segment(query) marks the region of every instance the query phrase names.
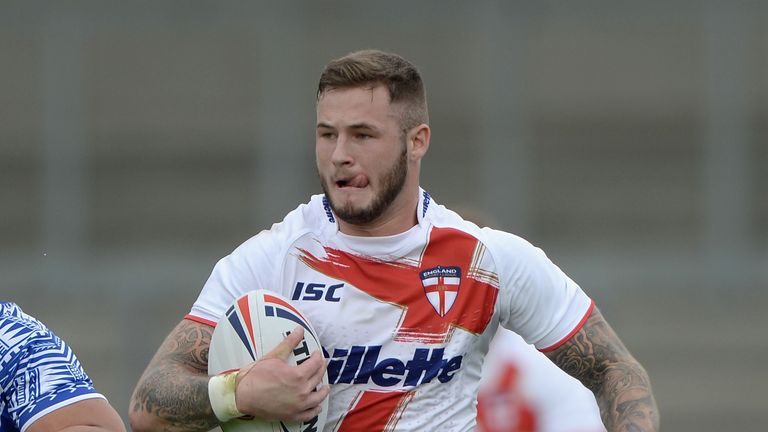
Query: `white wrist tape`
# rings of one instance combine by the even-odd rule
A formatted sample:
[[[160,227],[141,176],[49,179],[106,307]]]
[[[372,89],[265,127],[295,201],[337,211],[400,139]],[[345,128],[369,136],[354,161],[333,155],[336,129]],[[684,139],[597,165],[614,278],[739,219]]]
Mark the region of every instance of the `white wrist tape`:
[[[235,418],[242,417],[244,414],[237,409],[235,395],[237,371],[217,375],[211,377],[208,383],[208,392],[211,406],[215,415],[220,421],[225,422]]]

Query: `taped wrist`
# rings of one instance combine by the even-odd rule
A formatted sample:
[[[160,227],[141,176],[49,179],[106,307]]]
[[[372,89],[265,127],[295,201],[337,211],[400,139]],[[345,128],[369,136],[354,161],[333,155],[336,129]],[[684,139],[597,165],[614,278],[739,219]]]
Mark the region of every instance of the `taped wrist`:
[[[212,409],[217,418],[223,423],[235,418],[242,417],[244,414],[237,409],[235,395],[237,371],[217,375],[211,377],[208,383],[208,393]]]

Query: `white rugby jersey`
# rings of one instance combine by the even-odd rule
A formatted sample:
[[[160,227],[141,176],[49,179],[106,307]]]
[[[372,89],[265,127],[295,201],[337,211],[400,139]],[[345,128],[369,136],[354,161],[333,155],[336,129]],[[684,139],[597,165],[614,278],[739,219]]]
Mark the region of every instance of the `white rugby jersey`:
[[[105,397],[95,391],[90,379],[86,374],[74,354],[67,345],[40,322],[33,317],[24,313],[18,306],[12,303],[0,302],[0,431],[6,432],[19,431],[23,432],[35,421],[50,412],[81,400]]]
[[[251,238],[217,263],[187,318],[214,326],[238,296],[254,289],[270,289],[292,300],[311,322],[320,339],[327,360],[331,394],[325,431],[466,431],[474,429],[482,361],[499,324],[515,332],[540,349],[550,349],[563,342],[580,328],[594,304],[541,250],[513,234],[476,226],[435,202],[424,190],[419,190],[418,224],[402,234],[384,237],[356,237],[341,233],[327,199],[319,194],[287,215],[285,220]]]

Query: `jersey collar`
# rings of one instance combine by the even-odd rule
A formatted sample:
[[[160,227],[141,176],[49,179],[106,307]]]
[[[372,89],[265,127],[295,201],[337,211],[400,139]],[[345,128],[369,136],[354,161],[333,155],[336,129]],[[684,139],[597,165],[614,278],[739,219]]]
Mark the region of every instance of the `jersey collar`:
[[[435,205],[429,193],[420,186],[418,190],[419,196],[416,212],[417,212],[417,223],[422,226],[428,223],[429,215],[431,214],[431,210]],[[331,208],[329,200],[326,195],[322,195],[322,204],[326,219],[328,223],[326,226],[332,226],[337,233],[339,230],[338,221],[337,217]]]

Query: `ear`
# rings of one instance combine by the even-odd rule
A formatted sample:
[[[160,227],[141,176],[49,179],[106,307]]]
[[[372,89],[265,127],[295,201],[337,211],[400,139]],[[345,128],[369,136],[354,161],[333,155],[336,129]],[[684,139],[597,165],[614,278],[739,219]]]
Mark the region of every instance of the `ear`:
[[[426,153],[429,147],[430,135],[431,131],[429,126],[426,124],[421,124],[409,130],[407,136],[408,154],[410,159],[416,161],[420,161]]]

